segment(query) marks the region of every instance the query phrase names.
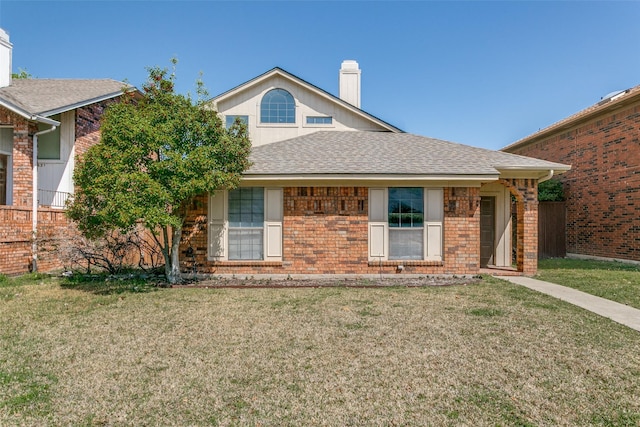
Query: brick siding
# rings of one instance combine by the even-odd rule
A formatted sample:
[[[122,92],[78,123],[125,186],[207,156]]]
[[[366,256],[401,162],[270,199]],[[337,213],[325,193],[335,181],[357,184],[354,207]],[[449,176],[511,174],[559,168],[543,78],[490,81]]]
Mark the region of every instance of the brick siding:
[[[20,207],[0,206],[0,273],[10,275],[22,274],[31,271],[32,259],[32,208]],[[64,236],[71,225],[63,210],[40,208],[38,212],[39,239],[38,252],[38,270],[45,272],[63,268],[65,262],[57,257],[56,240],[59,236]]]
[[[207,234],[206,230],[207,196],[197,197],[190,210],[183,232],[189,242],[181,245],[181,258],[183,270],[192,271],[193,261],[185,256],[189,244],[194,249],[197,273],[214,274],[366,274],[399,274],[398,266],[403,265],[402,273],[417,274],[478,274],[480,259],[479,207],[480,195],[478,188],[444,188],[444,261],[394,261],[372,262],[368,261],[368,187],[286,187],[283,192],[284,199],[283,236],[283,260],[279,262],[267,261],[207,261]],[[197,224],[204,225],[198,232],[190,233]]]
[[[601,114],[587,122],[539,139],[510,151],[519,154],[572,165],[572,170],[560,176],[567,198],[567,252],[578,254],[640,261],[640,100],[631,105]]]
[[[25,273],[31,270],[32,250],[32,179],[33,133],[37,132],[37,125],[5,109],[0,108],[0,124],[12,126],[14,132],[12,165],[13,169],[13,204],[9,206],[0,206],[0,273],[12,275]],[[64,266],[64,261],[57,256],[55,236],[62,236],[71,225],[62,210],[50,209],[40,207],[38,211],[39,244],[38,253],[38,270],[44,272],[59,269]],[[90,146],[99,142],[100,136],[99,130],[100,120],[105,108],[115,100],[110,100],[76,109],[76,156],[82,156]]]

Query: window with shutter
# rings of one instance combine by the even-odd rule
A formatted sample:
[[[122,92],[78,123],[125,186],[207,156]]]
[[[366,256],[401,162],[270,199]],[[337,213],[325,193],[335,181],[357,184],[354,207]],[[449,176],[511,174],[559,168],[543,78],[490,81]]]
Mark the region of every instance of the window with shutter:
[[[209,197],[209,259],[214,260],[282,260],[282,247],[283,193],[281,188],[242,187],[228,191],[220,191]]]
[[[442,257],[444,208],[443,203],[443,188],[401,187],[390,188],[370,188],[369,193],[369,260],[430,260],[441,261]]]

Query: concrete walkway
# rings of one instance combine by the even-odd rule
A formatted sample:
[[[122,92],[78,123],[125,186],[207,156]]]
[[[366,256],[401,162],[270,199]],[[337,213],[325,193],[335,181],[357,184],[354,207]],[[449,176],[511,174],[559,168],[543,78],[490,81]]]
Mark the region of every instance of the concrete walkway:
[[[640,332],[640,310],[632,307],[589,294],[567,287],[526,277],[517,276],[497,276],[500,278],[528,288],[549,295],[605,317],[636,330]]]

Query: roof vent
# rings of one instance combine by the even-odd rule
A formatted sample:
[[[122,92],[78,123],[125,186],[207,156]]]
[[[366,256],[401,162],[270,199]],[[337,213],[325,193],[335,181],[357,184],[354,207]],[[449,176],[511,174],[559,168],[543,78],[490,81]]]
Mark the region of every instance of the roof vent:
[[[601,101],[598,102],[598,105],[602,105],[615,100],[621,97],[627,93],[629,92],[628,88],[627,90],[620,90],[611,92],[601,98]]]

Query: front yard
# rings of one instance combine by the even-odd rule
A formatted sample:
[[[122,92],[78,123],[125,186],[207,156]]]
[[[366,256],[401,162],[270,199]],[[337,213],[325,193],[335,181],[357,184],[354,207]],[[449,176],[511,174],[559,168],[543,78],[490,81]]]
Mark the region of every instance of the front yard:
[[[539,261],[539,269],[536,278],[546,281],[577,289],[588,293],[640,309],[640,265],[617,262],[571,259],[548,259]]]
[[[640,337],[637,332],[563,302],[490,277],[472,284],[440,287],[225,289],[156,289],[141,283],[64,284],[57,279],[35,278],[19,283],[7,281],[0,285],[0,425],[84,425],[88,426],[161,425],[474,425],[638,425],[640,421]]]

